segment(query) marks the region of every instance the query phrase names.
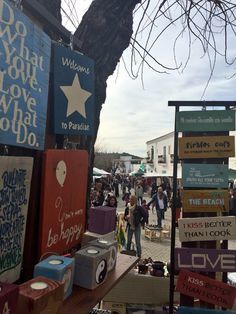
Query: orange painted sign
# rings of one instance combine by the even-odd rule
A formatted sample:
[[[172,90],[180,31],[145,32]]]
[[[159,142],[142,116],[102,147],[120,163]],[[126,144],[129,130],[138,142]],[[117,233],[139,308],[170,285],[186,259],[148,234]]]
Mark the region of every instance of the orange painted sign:
[[[183,208],[182,206],[184,212],[215,212],[222,211],[224,212],[229,210],[229,195],[228,190],[183,190],[181,193],[183,205]]]
[[[234,136],[203,136],[201,137],[185,137],[179,138],[179,159],[200,158],[220,158],[235,157],[235,140]]]
[[[236,295],[236,288],[228,285],[224,283],[196,273],[185,270],[181,270],[178,278],[177,283],[176,290],[183,294],[193,297],[197,298],[208,303],[220,306],[229,309],[233,309],[235,301]]]
[[[80,242],[84,231],[85,225],[87,181],[88,171],[88,152],[81,150],[49,150],[44,153],[43,167],[42,194],[40,225],[40,240],[39,238],[40,255],[50,252],[61,254],[68,251]]]

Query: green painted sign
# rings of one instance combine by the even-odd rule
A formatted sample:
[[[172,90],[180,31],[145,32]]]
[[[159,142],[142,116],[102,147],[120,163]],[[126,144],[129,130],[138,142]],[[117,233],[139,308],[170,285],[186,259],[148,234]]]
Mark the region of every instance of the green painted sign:
[[[182,181],[183,187],[206,188],[228,188],[228,165],[218,164],[182,164]]]
[[[176,113],[176,127],[177,131],[232,131],[236,129],[235,124],[235,111],[231,110],[210,110],[206,111],[184,111]]]

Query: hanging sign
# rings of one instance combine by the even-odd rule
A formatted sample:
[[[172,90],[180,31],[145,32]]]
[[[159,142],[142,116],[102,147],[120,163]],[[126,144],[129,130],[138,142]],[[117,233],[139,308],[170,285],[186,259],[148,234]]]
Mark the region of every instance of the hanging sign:
[[[62,254],[69,251],[73,247],[80,243],[85,227],[85,218],[88,166],[88,155],[87,151],[71,150],[48,150],[44,153],[43,170],[42,196],[40,225],[40,237],[39,241],[40,251],[40,255],[49,252],[54,252],[58,254]]]
[[[50,53],[51,51],[51,41],[49,37],[26,17],[21,11],[10,5],[8,1],[4,0],[0,0],[0,44],[1,58],[0,81],[0,143],[10,145],[20,146],[43,151],[44,147],[48,94]]]
[[[201,137],[185,137],[179,138],[179,159],[202,158],[220,158],[235,157],[235,136],[203,136]]]
[[[216,190],[211,189],[213,190],[183,190],[181,193],[183,206],[182,207],[184,212],[215,212],[220,211],[224,212],[229,210],[229,195],[228,190],[222,190],[214,189]]]
[[[220,164],[188,164],[184,163],[182,166],[182,183],[183,187],[204,188],[228,188],[228,165]]]
[[[178,277],[176,288],[176,290],[185,295],[197,298],[208,303],[220,306],[224,308],[231,309],[235,309],[236,288],[228,285],[227,284],[196,273],[185,270],[181,270]]]
[[[176,127],[177,131],[235,131],[235,110],[209,110],[207,111],[184,111],[176,113]]]
[[[236,216],[218,216],[216,217],[212,217],[190,218],[182,218],[178,220],[179,230],[179,240],[182,242],[200,241],[223,240],[236,240]]]
[[[54,75],[53,85],[54,95],[54,130],[56,134],[79,135],[93,135],[94,129],[94,114],[95,110],[94,105],[94,61],[90,58],[68,48],[66,48],[57,44],[54,44],[53,49],[53,61],[54,67],[53,71]]]
[[[236,250],[216,249],[192,248],[175,248],[175,268],[179,270],[182,269],[192,270],[206,272],[210,271],[211,272],[236,272]]]
[[[178,308],[177,313],[178,314],[225,314],[226,312],[226,311],[221,310],[209,309],[204,308],[200,307],[201,308],[193,307],[188,307],[182,306]],[[236,314],[236,312],[234,311],[227,311],[227,313],[228,314]]]
[[[33,158],[29,157],[19,157],[1,156],[0,159],[0,281],[12,283],[19,279],[23,257],[24,244],[29,200],[33,162]]]

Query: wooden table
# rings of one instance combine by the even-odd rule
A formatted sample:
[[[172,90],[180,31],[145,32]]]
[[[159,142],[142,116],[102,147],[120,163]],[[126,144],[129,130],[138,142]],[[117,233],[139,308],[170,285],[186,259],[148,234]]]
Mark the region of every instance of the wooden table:
[[[117,258],[117,262],[116,266],[114,270],[108,273],[108,276],[105,282],[97,288],[93,290],[90,290],[83,288],[75,286],[73,287],[73,291],[71,296],[63,302],[63,305],[60,311],[60,314],[88,314],[91,309],[98,303],[102,300],[105,295],[121,280],[131,269],[135,266],[139,259],[138,257],[122,254],[118,254]]]

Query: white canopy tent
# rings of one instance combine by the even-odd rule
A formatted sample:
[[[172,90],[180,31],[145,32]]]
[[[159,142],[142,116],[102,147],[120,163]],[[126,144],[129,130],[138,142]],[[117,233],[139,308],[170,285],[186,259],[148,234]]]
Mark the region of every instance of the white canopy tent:
[[[93,175],[96,176],[110,175],[111,173],[108,172],[102,169],[101,169],[94,167],[93,168]]]

